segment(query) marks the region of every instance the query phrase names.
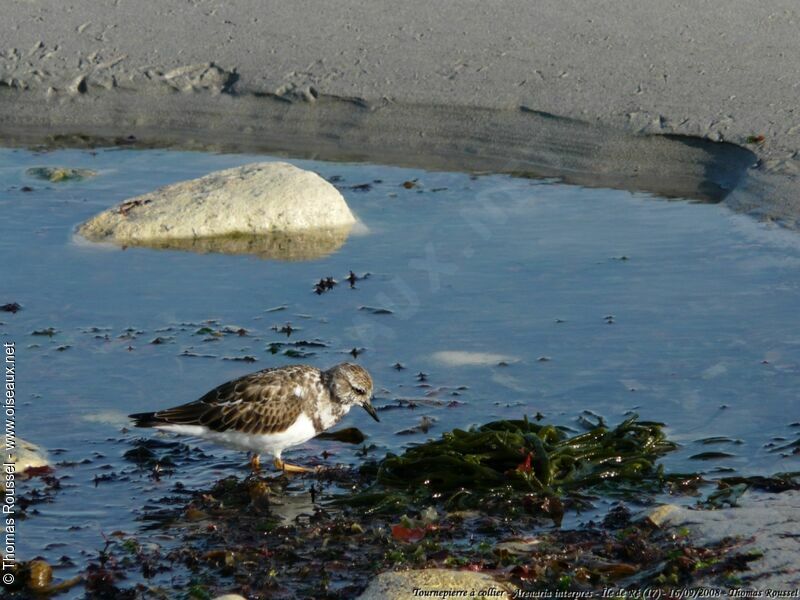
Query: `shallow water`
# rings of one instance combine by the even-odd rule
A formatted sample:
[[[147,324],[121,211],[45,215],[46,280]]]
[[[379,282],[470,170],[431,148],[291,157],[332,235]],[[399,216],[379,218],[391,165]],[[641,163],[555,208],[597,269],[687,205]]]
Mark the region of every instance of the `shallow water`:
[[[3,276],[0,303],[19,301],[24,310],[0,315],[2,337],[18,344],[19,434],[50,449],[57,461],[88,462],[58,469],[68,477],[52,503],[38,506],[40,513],[24,523],[18,549],[21,559],[41,554],[50,560],[102,547],[102,536],[115,530],[136,531],[139,510],[167,494],[177,480],[193,489],[230,473],[243,474],[244,455],[205,445],[171,477],[155,483],[121,458],[142,431],[124,432],[125,414],[190,401],[221,382],[260,368],[298,362],[324,367],[349,359],[352,348],[366,350],[355,359],[371,371],[378,387],[377,406],[396,407],[398,399],[413,399],[415,406],[382,410],[379,425],[358,409],[342,425],[360,427],[377,447],[376,456],[426,438],[425,434],[397,435],[427,417],[435,420],[428,435],[493,419],[541,413],[549,420],[578,429],[581,412],[589,409],[615,424],[630,411],[668,424],[668,434],[684,447],[663,461],[670,470],[712,470],[724,465],[746,474],[797,469],[797,460],[769,450],[797,437],[800,337],[795,325],[800,304],[800,236],[731,214],[722,206],[669,202],[619,191],[577,188],[555,182],[292,160],[335,181],[368,231],[352,235],[338,252],[307,262],[266,261],[254,257],[94,246],[74,240],[74,226],[100,210],[161,185],[265,157],[112,149],[93,152],[0,150],[0,248]],[[314,441],[286,455],[295,461],[358,463],[353,446]],[[32,166],[69,166],[98,170],[99,177],[81,182],[45,183],[24,175]],[[330,275],[341,282],[332,291],[317,296],[313,283]],[[731,453],[731,457],[703,463],[688,457],[711,450]],[[282,346],[272,355],[269,343],[317,340],[325,346]],[[343,278],[351,271],[372,274],[351,290]],[[700,444],[699,439],[723,435],[741,443]],[[314,353],[302,359],[281,354],[288,349]],[[196,332],[206,326],[216,331],[231,327],[219,337]],[[288,336],[275,331],[289,322],[295,330]],[[52,337],[31,334],[50,327],[57,331]],[[368,182],[369,191],[351,189]],[[249,356],[257,362],[229,360]]]

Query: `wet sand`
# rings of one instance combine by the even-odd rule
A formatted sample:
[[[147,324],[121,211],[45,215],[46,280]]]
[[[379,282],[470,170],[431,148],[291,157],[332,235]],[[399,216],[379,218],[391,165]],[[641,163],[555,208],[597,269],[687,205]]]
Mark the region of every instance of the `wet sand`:
[[[636,189],[709,201],[725,200],[732,208],[794,223],[800,212],[798,189],[800,126],[797,104],[798,9],[792,0],[772,0],[758,4],[713,0],[697,5],[627,0],[588,6],[577,0],[478,4],[457,0],[431,5],[415,0],[399,5],[385,4],[298,2],[287,5],[273,1],[243,0],[226,3],[171,0],[102,7],[86,0],[68,3],[42,0],[14,3],[0,24],[0,144],[55,142],[74,144],[135,136],[139,143],[240,150],[264,150],[327,159],[372,161],[431,168],[485,170],[563,177],[573,183]]]

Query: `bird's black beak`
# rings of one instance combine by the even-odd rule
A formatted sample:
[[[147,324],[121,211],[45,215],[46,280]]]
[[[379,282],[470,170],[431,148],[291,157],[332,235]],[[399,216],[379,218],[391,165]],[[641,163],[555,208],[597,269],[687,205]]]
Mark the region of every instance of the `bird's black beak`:
[[[378,417],[377,413],[374,407],[369,403],[361,405],[363,406],[363,407],[370,416],[375,420],[379,422],[380,421]]]

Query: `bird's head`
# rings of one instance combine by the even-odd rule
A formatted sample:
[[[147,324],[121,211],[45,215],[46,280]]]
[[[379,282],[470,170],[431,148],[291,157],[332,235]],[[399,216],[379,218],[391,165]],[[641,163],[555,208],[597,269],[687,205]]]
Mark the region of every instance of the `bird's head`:
[[[333,367],[327,371],[329,383],[334,400],[345,405],[358,405],[363,407],[375,420],[379,421],[377,414],[371,403],[373,390],[373,382],[368,372],[361,366],[349,363],[343,363]]]

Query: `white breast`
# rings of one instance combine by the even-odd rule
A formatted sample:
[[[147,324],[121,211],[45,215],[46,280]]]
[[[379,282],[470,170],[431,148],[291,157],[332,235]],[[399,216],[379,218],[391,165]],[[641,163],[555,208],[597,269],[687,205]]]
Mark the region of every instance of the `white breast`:
[[[340,415],[333,411],[333,405],[329,403],[326,403],[320,408],[319,417],[323,430],[326,430],[334,425],[349,412],[351,405],[342,406],[343,410]]]

